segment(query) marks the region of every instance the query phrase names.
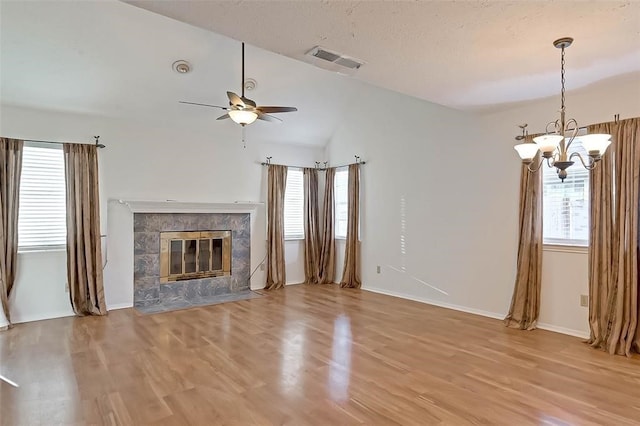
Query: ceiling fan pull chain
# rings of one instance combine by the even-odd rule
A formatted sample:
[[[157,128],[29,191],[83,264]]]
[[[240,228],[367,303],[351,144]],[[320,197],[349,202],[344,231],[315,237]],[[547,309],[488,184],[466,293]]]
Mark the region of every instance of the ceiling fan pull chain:
[[[246,149],[245,131],[246,127],[243,123],[242,128],[242,136],[243,148]]]

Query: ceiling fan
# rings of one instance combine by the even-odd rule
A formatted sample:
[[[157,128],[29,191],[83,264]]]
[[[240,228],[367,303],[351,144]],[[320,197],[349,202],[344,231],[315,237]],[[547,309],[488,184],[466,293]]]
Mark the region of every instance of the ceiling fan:
[[[268,106],[259,106],[252,100],[244,96],[245,86],[244,45],[244,41],[242,44],[242,86],[241,97],[231,91],[227,91],[227,95],[229,100],[229,106],[225,107],[214,105],[183,101],[179,101],[179,103],[201,106],[219,108],[228,112],[217,118],[217,120],[222,120],[230,118],[236,123],[244,127],[245,126],[252,123],[257,119],[272,122],[282,122],[282,120],[269,114],[291,112],[298,110],[294,107]]]

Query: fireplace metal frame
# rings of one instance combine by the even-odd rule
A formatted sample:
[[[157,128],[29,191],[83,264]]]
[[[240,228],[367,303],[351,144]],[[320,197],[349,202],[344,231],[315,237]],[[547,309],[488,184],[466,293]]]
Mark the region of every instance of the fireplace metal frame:
[[[211,277],[231,276],[231,249],[232,231],[185,231],[183,232],[160,232],[160,282],[162,283]],[[215,270],[199,271],[200,265],[200,240],[215,240],[217,239],[222,240],[222,268]],[[182,274],[170,274],[171,251],[170,249],[172,241],[182,241]],[[196,246],[196,256],[195,260],[196,268],[196,272],[184,273],[185,267],[185,241],[192,240],[197,241]],[[208,264],[212,267],[213,262],[211,257]]]

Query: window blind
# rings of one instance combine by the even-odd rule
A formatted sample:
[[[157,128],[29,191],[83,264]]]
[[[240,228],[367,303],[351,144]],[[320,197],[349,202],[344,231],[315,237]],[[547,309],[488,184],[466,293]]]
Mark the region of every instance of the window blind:
[[[575,159],[575,164],[567,169],[568,175],[564,182],[559,179],[555,168],[548,168],[546,164],[542,166],[543,172],[543,244],[587,246],[589,238],[589,171],[584,168],[579,159]],[[583,148],[580,139],[576,138],[572,143],[570,151],[579,153],[586,159],[589,155]]]
[[[303,179],[303,171],[299,169],[288,168],[285,192],[284,213],[284,227],[285,239],[304,239],[304,202]]]
[[[335,210],[335,238],[346,238],[348,217],[348,177],[349,173],[347,168],[342,170],[337,170],[335,175],[334,184]]]
[[[44,249],[62,246],[66,245],[66,208],[64,158],[61,146],[44,147],[34,144],[25,144],[23,151],[20,192],[18,231],[18,244],[20,250]]]

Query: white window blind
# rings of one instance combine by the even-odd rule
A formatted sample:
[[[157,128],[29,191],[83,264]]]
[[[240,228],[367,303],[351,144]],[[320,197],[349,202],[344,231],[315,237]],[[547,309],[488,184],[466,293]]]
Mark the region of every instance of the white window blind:
[[[575,164],[567,169],[568,177],[562,182],[558,176],[555,168],[548,168],[546,164],[542,166],[543,172],[543,240],[544,244],[588,246],[589,236],[589,172],[582,165],[579,159],[574,159]],[[588,155],[577,137],[573,142],[570,149],[571,152],[579,152],[586,159]]]
[[[66,211],[64,158],[61,146],[44,147],[40,145],[25,144],[23,151],[20,192],[18,231],[18,244],[21,251],[38,249],[57,248],[66,244]]]
[[[304,239],[304,203],[303,180],[303,170],[288,168],[285,192],[284,213],[284,227],[285,239],[289,240],[296,239]]]
[[[335,208],[335,238],[346,238],[347,231],[348,213],[348,169],[344,169],[342,170],[337,170],[335,175],[334,186]]]

